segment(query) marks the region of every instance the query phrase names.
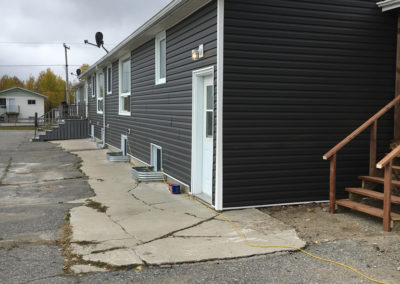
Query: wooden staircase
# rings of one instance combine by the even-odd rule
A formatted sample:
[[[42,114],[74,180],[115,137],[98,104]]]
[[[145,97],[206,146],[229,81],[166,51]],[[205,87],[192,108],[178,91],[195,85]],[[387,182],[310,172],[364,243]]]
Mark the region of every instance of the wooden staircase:
[[[400,205],[400,196],[391,194],[394,188],[400,188],[400,166],[392,164],[394,161],[399,164],[400,148],[400,144],[398,138],[400,131],[396,126],[395,122],[395,142],[391,143],[392,151],[376,164],[377,153],[376,149],[377,133],[377,125],[378,119],[393,107],[399,108],[400,96],[396,96],[393,100],[329,151],[323,155],[323,159],[330,160],[330,213],[335,213],[337,206],[341,206],[365,213],[383,219],[383,231],[390,231],[396,221],[400,221],[400,212],[393,212],[392,208],[392,204]],[[350,142],[367,128],[370,128],[370,145],[369,176],[359,176],[362,181],[362,187],[358,188],[350,187],[345,189],[349,194],[349,199],[341,200],[336,200],[336,160],[338,151]],[[366,184],[374,185],[371,188],[367,188]],[[383,203],[380,207],[374,206],[378,203]],[[382,168],[383,170],[383,178],[382,175]]]

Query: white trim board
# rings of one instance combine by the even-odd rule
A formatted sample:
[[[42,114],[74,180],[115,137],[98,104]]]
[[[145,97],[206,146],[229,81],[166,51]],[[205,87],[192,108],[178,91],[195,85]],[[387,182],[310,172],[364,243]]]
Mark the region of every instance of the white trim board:
[[[160,42],[164,40],[165,40],[166,43],[166,31],[164,31],[155,36],[155,85],[165,84],[166,82],[166,75],[165,73],[165,77],[161,77],[161,53]],[[165,49],[165,53],[164,55],[166,59],[167,54]],[[165,70],[167,70],[165,65]]]
[[[200,135],[198,134],[199,128],[196,126],[199,124],[198,117],[199,108],[197,107],[198,97],[197,95],[199,86],[198,87],[199,78],[210,76],[214,77],[214,65],[204,68],[192,71],[192,127],[191,160],[191,182],[190,193],[193,195],[199,194],[201,191],[197,189],[195,185],[200,184],[199,177],[194,173],[201,173],[202,171],[198,162],[203,160],[198,156],[204,154],[198,152],[199,145],[200,141],[196,138]]]
[[[224,64],[224,0],[218,0],[217,15],[217,86],[216,127],[216,163],[215,186],[215,209],[219,211],[223,209],[223,83],[224,79],[223,76],[224,72],[223,68]]]
[[[321,200],[319,201],[310,201],[300,202],[284,203],[272,204],[264,205],[248,206],[230,207],[223,208],[223,210],[237,210],[246,209],[256,208],[271,207],[278,206],[297,205],[305,204],[318,203],[326,203],[330,201],[328,200]]]

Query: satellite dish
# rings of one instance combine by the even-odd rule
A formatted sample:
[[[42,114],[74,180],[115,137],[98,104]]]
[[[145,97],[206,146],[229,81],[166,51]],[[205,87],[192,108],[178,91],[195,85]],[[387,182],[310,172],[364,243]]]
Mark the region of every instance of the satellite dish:
[[[96,43],[99,48],[103,45],[104,41],[103,43],[103,34],[101,32],[97,32],[95,35],[95,37]]]
[[[77,69],[76,72],[77,76],[80,76],[81,72],[81,69]]]

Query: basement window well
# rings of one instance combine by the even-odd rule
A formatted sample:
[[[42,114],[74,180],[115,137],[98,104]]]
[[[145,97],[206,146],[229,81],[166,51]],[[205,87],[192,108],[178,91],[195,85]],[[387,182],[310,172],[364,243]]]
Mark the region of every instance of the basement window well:
[[[162,171],[162,149],[161,147],[154,144],[151,144],[151,166],[153,167],[154,171]]]

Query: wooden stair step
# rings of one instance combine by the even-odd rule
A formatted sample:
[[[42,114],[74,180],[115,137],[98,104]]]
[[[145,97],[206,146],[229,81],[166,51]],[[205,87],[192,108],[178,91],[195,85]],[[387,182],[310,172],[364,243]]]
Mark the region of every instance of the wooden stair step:
[[[381,218],[383,218],[383,209],[382,209],[368,205],[348,200],[337,200],[335,204],[345,207],[375,216]],[[395,213],[391,211],[391,219],[396,221],[400,219],[400,214]]]
[[[352,193],[369,197],[380,200],[383,200],[384,196],[384,194],[383,193],[372,190],[370,190],[362,188],[345,188],[345,190]],[[393,203],[400,204],[400,196],[391,195],[391,202]]]
[[[379,177],[369,176],[359,176],[359,179],[361,179],[365,181],[373,182],[381,184],[384,184],[384,179]],[[397,186],[395,187],[400,187],[400,181],[398,180],[392,180],[392,185]]]

